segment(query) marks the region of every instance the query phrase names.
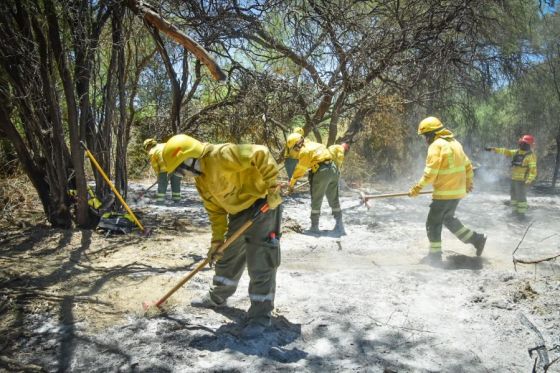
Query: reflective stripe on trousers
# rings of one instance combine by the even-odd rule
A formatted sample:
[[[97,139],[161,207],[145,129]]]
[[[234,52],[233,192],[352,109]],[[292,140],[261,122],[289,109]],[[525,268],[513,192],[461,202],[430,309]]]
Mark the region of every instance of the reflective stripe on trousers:
[[[274,231],[279,239],[281,234],[280,224],[281,218],[281,205],[278,208],[260,216],[250,228],[224,251],[224,255],[215,265],[215,273],[213,285],[210,291],[211,296],[215,299],[223,301],[233,295],[237,288],[239,280],[246,267],[250,278],[249,285],[249,295],[252,302],[248,312],[248,318],[257,322],[269,322],[274,305],[274,297],[276,285],[276,272],[280,262],[280,250],[279,241],[269,241],[269,234]],[[228,216],[228,231],[225,238],[229,237],[251,218],[254,212],[252,207],[237,214]],[[263,200],[258,200],[255,205],[260,205]]]
[[[439,247],[441,251],[441,238],[442,228],[444,225],[460,240],[465,243],[470,243],[476,233],[463,225],[459,219],[455,217],[455,211],[460,201],[458,198],[453,200],[433,200],[431,204],[426,223],[426,229],[428,238],[431,244],[430,247],[430,251]],[[435,246],[431,246],[433,242]]]
[[[429,249],[430,253],[438,253],[442,251],[442,245],[441,241],[439,242],[430,242],[430,247]]]

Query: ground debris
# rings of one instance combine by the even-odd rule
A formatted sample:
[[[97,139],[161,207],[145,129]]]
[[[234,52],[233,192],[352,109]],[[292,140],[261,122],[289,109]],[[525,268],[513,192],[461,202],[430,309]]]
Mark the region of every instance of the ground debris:
[[[538,292],[534,290],[531,286],[529,282],[526,282],[522,287],[513,293],[513,302],[517,303],[522,300],[532,299],[536,297],[538,294]]]
[[[295,220],[289,217],[284,216],[282,225],[283,229],[283,232],[294,231],[292,232],[299,233],[303,233],[304,231],[303,227]]]

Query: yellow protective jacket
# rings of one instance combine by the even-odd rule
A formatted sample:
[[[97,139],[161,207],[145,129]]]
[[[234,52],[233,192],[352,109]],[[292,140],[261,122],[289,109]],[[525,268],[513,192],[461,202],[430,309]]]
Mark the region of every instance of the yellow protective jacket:
[[[495,148],[494,150],[496,153],[505,155],[509,157],[513,158],[511,179],[517,181],[524,181],[530,183],[536,179],[537,173],[537,159],[535,154],[531,151],[526,151],[518,149]]]
[[[168,171],[166,169],[166,168],[162,155],[163,153],[164,143],[160,143],[152,147],[149,151],[149,157],[151,165],[153,169],[156,173],[157,174]]]
[[[473,181],[473,171],[471,162],[464,152],[461,144],[453,138],[453,134],[449,130],[445,129],[438,132],[435,140],[429,145],[424,173],[418,184],[423,187],[429,184],[433,184],[434,191],[432,195],[433,199],[439,200],[458,199],[462,198],[466,195],[467,185],[471,185]]]
[[[294,186],[299,178],[305,175],[306,171],[316,172],[322,162],[332,161],[332,156],[326,147],[322,144],[310,141],[306,141],[297,155],[298,162],[290,181],[290,186]]]
[[[203,201],[204,206],[208,213],[212,228],[212,241],[224,239],[228,223],[228,214],[236,214],[250,207],[259,199],[264,198],[270,193],[276,193],[278,169],[277,164],[267,147],[259,145],[214,144],[204,144],[203,155],[199,158],[202,175],[195,177],[196,187]]]
[[[342,168],[342,165],[344,161],[345,152],[343,147],[341,146],[343,145],[336,144],[329,146],[328,149],[332,156],[332,159],[336,165],[339,170]]]

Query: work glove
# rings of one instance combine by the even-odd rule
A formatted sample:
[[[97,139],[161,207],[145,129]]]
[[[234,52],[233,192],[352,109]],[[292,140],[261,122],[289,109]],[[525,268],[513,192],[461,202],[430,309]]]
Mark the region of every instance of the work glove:
[[[467,184],[466,189],[467,193],[471,193],[473,191],[474,187],[474,183],[470,182],[472,183]]]
[[[488,151],[493,151],[494,149],[494,147],[485,147],[485,150]]]
[[[417,184],[411,188],[408,194],[410,197],[414,197],[418,196],[420,191],[421,191],[422,188],[423,187],[418,184]]]
[[[270,188],[268,193],[267,196],[267,203],[270,209],[275,209],[282,203],[282,199],[279,193],[278,192],[276,187],[272,188]]]
[[[220,260],[223,256],[223,252],[219,253],[218,248],[225,242],[222,240],[216,240],[212,241],[210,246],[208,250],[207,257],[209,260],[210,267],[212,267],[214,263]]]

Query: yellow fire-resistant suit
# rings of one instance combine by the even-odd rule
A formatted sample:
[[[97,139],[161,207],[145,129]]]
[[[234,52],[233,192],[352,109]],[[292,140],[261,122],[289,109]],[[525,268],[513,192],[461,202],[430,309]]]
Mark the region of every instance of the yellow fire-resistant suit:
[[[161,143],[154,146],[150,149],[148,153],[151,165],[153,169],[156,173],[157,174],[168,171],[166,169],[166,168],[162,155],[163,150],[165,143]]]
[[[471,163],[460,144],[449,130],[443,129],[437,133],[435,139],[429,146],[424,173],[417,186],[423,187],[429,184],[433,184],[433,190],[432,201],[426,223],[427,235],[430,242],[430,253],[440,255],[442,249],[441,234],[443,224],[462,242],[476,245],[484,236],[464,226],[454,215],[460,200],[472,186],[473,180],[473,171]]]
[[[537,159],[535,154],[531,151],[527,151],[518,149],[494,148],[494,152],[505,155],[512,158],[512,162],[511,177],[512,181],[510,190],[511,206],[518,214],[524,215],[528,209],[527,196],[527,186],[536,180],[537,173]]]
[[[171,179],[172,199],[175,201],[179,201],[181,197],[180,193],[181,177],[174,174],[168,177],[165,163],[162,156],[165,143],[160,143],[151,148],[148,153],[151,165],[153,169],[158,176],[158,189],[156,195],[156,201],[160,203],[165,201],[165,197],[169,179]]]
[[[340,171],[341,170],[345,155],[344,147],[343,146],[338,144],[335,144],[330,146],[329,145],[328,149],[332,156],[332,159]]]
[[[301,149],[297,154],[298,164],[290,180],[290,186],[294,186],[299,178],[301,178],[309,170],[314,173],[318,170],[320,164],[330,162],[332,159],[332,155],[323,144],[310,141],[306,141]]]
[[[277,189],[278,166],[273,157],[265,146],[224,144],[219,145],[205,144],[202,156],[199,158],[202,175],[195,177],[196,185],[209,216],[212,228],[212,241],[221,240],[230,236],[252,216],[255,207],[260,206],[270,193],[280,198]],[[240,278],[246,265],[250,276],[249,296],[252,303],[247,316],[253,322],[269,326],[271,312],[274,307],[276,272],[280,262],[280,247],[278,239],[280,237],[281,205],[264,215],[225,251],[223,257],[217,261],[210,295],[214,302],[222,303],[235,292]]]
[[[326,196],[333,215],[337,219],[341,219],[341,213],[338,184],[339,180],[339,171],[332,159],[332,154],[323,144],[307,141],[297,154],[299,161],[290,181],[290,185],[294,186],[298,178],[302,177],[309,169],[310,173],[311,205],[311,219],[312,227],[318,227],[318,225],[323,198]]]

